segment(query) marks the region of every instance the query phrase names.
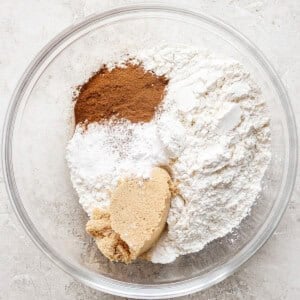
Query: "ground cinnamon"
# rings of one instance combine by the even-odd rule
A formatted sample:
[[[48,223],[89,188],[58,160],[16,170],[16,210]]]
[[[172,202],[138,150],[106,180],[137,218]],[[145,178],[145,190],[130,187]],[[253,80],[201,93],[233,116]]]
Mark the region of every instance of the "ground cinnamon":
[[[95,74],[80,88],[78,98],[77,96],[75,107],[75,124],[87,122],[98,122],[109,119],[113,117],[129,119],[132,122],[149,122],[153,117],[158,106],[163,98],[166,86],[168,82],[167,78],[163,76],[156,76],[153,72],[145,71],[140,65],[127,64],[126,67],[119,67],[109,70],[105,67],[102,68]]]

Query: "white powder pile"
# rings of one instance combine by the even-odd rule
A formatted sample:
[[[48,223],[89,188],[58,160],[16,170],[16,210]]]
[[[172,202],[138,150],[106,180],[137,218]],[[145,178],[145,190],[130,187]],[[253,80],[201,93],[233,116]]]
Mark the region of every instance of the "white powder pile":
[[[70,169],[72,182],[79,196],[79,200],[85,211],[90,215],[95,207],[106,208],[110,205],[110,191],[116,187],[119,179],[126,177],[135,177],[148,178],[154,165],[160,164],[165,164],[169,162],[161,143],[158,137],[156,127],[153,122],[142,124],[134,124],[128,121],[123,121],[111,127],[111,123],[99,124],[93,123],[88,125],[86,132],[81,126],[77,126],[74,134],[67,147],[67,159]]]
[[[163,47],[141,51],[136,54],[136,59],[141,62],[146,70],[151,70],[160,75],[165,75],[170,79],[161,114],[157,114],[156,118],[149,123],[141,124],[121,123],[113,127],[108,124],[91,124],[85,133],[78,127],[67,148],[67,159],[70,167],[72,182],[79,195],[82,206],[90,214],[94,207],[109,207],[109,191],[115,187],[118,179],[128,176],[147,178],[153,166],[174,162],[171,166],[173,179],[179,181],[180,194],[173,199],[168,218],[168,228],[151,251],[151,261],[157,263],[168,263],[173,261],[180,255],[200,251],[206,244],[219,237],[224,236],[237,226],[250,211],[251,207],[260,195],[262,179],[270,160],[270,134],[268,114],[264,100],[259,89],[239,63],[234,60],[214,57],[210,54],[188,46]]]
[[[179,255],[199,251],[209,242],[230,232],[249,212],[252,205],[260,194],[261,188],[261,181],[270,160],[270,134],[268,114],[259,89],[239,63],[233,60],[216,58],[186,47],[174,48],[164,48],[150,50],[143,54],[144,66],[160,74],[164,73],[171,78],[164,106],[166,111],[158,122],[158,133],[170,156],[177,159],[172,167],[174,179],[179,180],[180,195],[173,200],[168,219],[168,231],[160,240],[152,252],[152,262],[169,263]]]

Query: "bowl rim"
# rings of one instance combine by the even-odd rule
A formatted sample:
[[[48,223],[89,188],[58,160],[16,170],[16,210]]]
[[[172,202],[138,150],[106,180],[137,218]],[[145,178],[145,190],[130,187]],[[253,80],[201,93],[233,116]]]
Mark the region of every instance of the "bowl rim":
[[[264,245],[276,228],[286,208],[292,194],[296,176],[298,156],[297,130],[293,112],[288,95],[277,73],[259,49],[242,34],[234,28],[217,18],[177,6],[145,4],[123,6],[89,16],[79,23],[68,27],[54,38],[39,52],[26,69],[19,81],[14,91],[6,114],[2,136],[2,165],[6,189],[9,196],[10,202],[17,217],[28,235],[37,247],[59,267],[74,278],[91,287],[104,292],[119,296],[135,298],[154,299],[159,299],[182,296],[203,290],[225,279],[234,272],[251,257],[260,248]],[[166,283],[150,285],[124,282],[109,278],[99,273],[96,282],[92,272],[78,268],[66,259],[61,257],[41,236],[31,221],[24,208],[17,187],[14,176],[12,162],[12,144],[11,137],[13,133],[17,110],[21,99],[33,75],[51,53],[73,35],[78,32],[101,20],[108,19],[115,16],[135,12],[147,12],[163,12],[182,15],[200,20],[225,31],[247,47],[257,61],[269,75],[272,82],[278,94],[287,118],[288,140],[289,144],[287,174],[290,179],[285,181],[284,192],[285,196],[280,206],[276,207],[276,215],[274,212],[272,219],[269,215],[262,227],[250,242],[240,250],[238,254],[220,266],[203,275],[194,277],[194,278],[173,283]]]

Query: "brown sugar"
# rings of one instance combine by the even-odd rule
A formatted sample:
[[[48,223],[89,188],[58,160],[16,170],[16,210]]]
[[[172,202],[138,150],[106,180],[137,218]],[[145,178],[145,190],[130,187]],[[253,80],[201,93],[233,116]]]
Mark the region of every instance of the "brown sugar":
[[[86,226],[86,230],[90,235],[94,237],[97,245],[102,254],[112,261],[118,261],[128,263],[136,259],[151,248],[158,239],[164,229],[170,205],[171,192],[170,187],[172,186],[171,179],[167,171],[155,166],[149,179],[142,182],[135,179],[129,179],[119,182],[118,186],[112,193],[111,205],[109,211],[94,209],[93,214]]]
[[[97,245],[102,254],[112,261],[120,261],[126,263],[130,263],[131,261],[130,253],[128,245],[123,241],[117,233],[112,230],[111,226],[110,215],[107,211],[96,208],[93,211],[91,218],[86,225],[86,229],[87,233],[94,237]]]
[[[133,259],[150,249],[160,236],[165,226],[170,205],[171,193],[170,189],[171,183],[171,179],[167,171],[159,167],[155,167],[152,172],[150,179],[140,182],[135,179],[130,179],[120,182],[112,194],[110,210],[110,215],[112,229],[119,234],[121,239],[125,241],[129,247]]]
[[[142,66],[132,64],[128,63],[125,67],[119,67],[109,70],[105,67],[102,68],[88,80],[85,84],[81,86],[75,105],[75,123],[85,123],[98,122],[111,119],[112,117],[119,118],[124,118],[132,122],[149,122],[153,117],[156,110],[163,98],[168,80],[163,76],[157,76],[152,72],[144,70]]]

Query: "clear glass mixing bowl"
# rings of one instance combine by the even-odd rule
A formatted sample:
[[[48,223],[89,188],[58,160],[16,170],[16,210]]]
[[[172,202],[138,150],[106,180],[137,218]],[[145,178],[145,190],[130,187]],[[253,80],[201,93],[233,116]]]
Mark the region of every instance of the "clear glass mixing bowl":
[[[178,8],[142,5],[114,10],[90,17],[81,23],[66,30],[47,45],[29,66],[15,91],[7,115],[3,138],[3,166],[7,188],[15,211],[27,232],[40,249],[60,267],[77,279],[94,288],[109,293],[132,298],[164,298],[183,295],[204,289],[224,279],[255,253],[269,237],[276,227],[288,203],[293,187],[297,163],[297,141],[295,123],[288,97],[278,76],[262,54],[244,37],[234,29],[220,21],[204,15]],[[241,61],[257,80],[269,105],[272,119],[272,145],[273,159],[264,180],[263,196],[254,207],[250,216],[246,218],[238,228],[225,237],[214,241],[198,253],[178,258],[174,263],[167,265],[157,265],[142,261],[128,266],[112,263],[101,256],[94,245],[84,231],[87,218],[77,201],[77,197],[72,188],[65,159],[65,146],[73,132],[72,105],[72,93],[77,85],[81,83],[104,62],[118,56],[122,50],[130,53],[139,47],[151,47],[163,42],[190,44],[232,57]]]

